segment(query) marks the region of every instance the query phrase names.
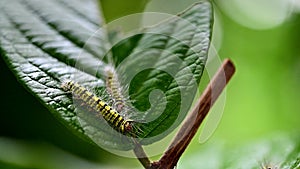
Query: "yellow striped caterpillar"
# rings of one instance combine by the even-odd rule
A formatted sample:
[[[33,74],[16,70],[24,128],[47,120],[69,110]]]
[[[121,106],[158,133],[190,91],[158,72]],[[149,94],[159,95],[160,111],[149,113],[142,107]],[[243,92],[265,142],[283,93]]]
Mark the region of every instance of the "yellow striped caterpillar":
[[[126,119],[120,115],[117,111],[110,106],[107,103],[84,87],[79,84],[72,81],[68,81],[63,83],[62,83],[61,87],[64,91],[69,92],[71,92],[75,99],[78,100],[87,108],[97,113],[97,115],[101,115],[108,123],[110,125],[117,131],[125,135],[136,137],[136,135],[139,130],[138,128],[134,126],[134,122],[130,119]]]

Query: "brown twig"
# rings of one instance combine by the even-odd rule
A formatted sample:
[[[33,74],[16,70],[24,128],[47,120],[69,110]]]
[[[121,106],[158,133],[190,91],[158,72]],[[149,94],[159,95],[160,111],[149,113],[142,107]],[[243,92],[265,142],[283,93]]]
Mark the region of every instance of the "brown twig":
[[[186,119],[170,145],[163,155],[159,161],[151,163],[143,149],[141,145],[135,140],[135,145],[134,152],[137,157],[142,164],[146,169],[173,169],[176,165],[179,159],[196,133],[200,125],[219,96],[233,75],[235,71],[234,64],[228,59],[226,59],[206,88],[200,98],[193,110]]]
[[[179,131],[172,142],[169,147],[159,161],[151,163],[151,168],[160,169],[173,169],[176,165],[183,152],[184,152],[191,140],[197,131],[201,123],[208,113],[210,109],[225,87],[226,85],[233,75],[235,71],[235,68],[232,62],[228,59],[226,59],[206,88],[200,98],[198,102],[193,110],[186,119],[183,124]]]

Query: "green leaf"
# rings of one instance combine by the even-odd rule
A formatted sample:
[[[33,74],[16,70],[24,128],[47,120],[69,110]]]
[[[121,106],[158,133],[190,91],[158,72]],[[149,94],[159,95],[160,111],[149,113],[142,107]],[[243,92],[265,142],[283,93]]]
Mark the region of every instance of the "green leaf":
[[[132,141],[120,138],[120,134],[110,133],[108,128],[101,126],[106,122],[78,109],[73,104],[72,97],[61,89],[61,83],[66,80],[73,80],[98,94],[102,98],[112,105],[112,100],[105,90],[105,66],[110,65],[115,66],[122,87],[129,95],[129,99],[133,106],[131,111],[120,113],[131,118],[143,132],[139,136],[142,144],[150,144],[163,138],[179,125],[189,110],[197,90],[206,60],[211,36],[212,18],[212,11],[210,2],[203,2],[196,4],[179,15],[151,28],[146,28],[136,34],[120,40],[115,44],[111,44],[107,31],[102,27],[104,25],[97,10],[94,1],[80,1],[54,0],[46,1],[30,0],[26,1],[16,0],[5,0],[0,2],[0,45],[1,55],[5,60],[20,82],[35,96],[61,121],[82,137],[91,140],[99,145],[109,148],[128,150],[132,148]]]
[[[99,41],[95,44],[85,44],[86,50],[82,48],[85,42],[98,28],[102,23],[98,17],[97,10],[93,4],[76,1],[71,5],[66,1],[45,1],[41,4],[40,1],[19,1],[15,0],[11,1],[1,1],[0,22],[0,43],[1,55],[6,61],[11,70],[13,71],[20,82],[31,92],[62,122],[74,130],[78,135],[85,137],[83,129],[79,123],[73,108],[71,106],[73,101],[60,89],[61,81],[65,79],[69,79],[73,76],[79,76],[83,78],[76,79],[78,83],[89,84],[99,84],[103,86],[103,80],[96,78],[92,75],[99,65],[103,64],[96,55],[104,55],[106,42],[107,42],[106,35],[98,36]],[[85,72],[79,71],[75,68],[76,64],[85,68]],[[80,54],[81,58],[77,58]]]
[[[0,168],[3,169],[64,169],[80,169],[84,168],[93,169],[100,169],[119,168],[116,166],[110,166],[97,163],[86,160],[73,155],[63,150],[53,146],[54,145],[49,145],[41,142],[35,141],[22,141],[18,139],[14,139],[2,137],[0,137]]]
[[[193,6],[181,14],[154,27],[145,29],[141,33],[130,37],[118,43],[112,48],[113,58],[112,59],[123,79],[123,84],[130,84],[129,89],[130,98],[135,101],[133,104],[139,111],[132,113],[139,117],[143,116],[143,120],[148,122],[140,127],[146,132],[144,136],[148,139],[141,140],[143,144],[149,144],[162,138],[178,126],[185,116],[191,105],[198,87],[207,56],[210,39],[212,14],[210,3],[200,3]],[[157,88],[166,95],[155,95],[152,103],[150,103],[151,94]],[[134,78],[130,77],[134,75]]]
[[[235,168],[254,169],[271,167],[271,169],[300,169],[300,136],[298,131],[293,133],[278,133],[275,135],[267,136],[262,139],[255,141],[253,141],[245,145],[237,146],[229,146],[219,142],[209,143],[206,145],[199,145],[196,151],[196,146],[193,153],[188,153],[180,160],[179,167],[184,165],[184,168],[188,168],[192,169],[201,168],[212,169],[221,168],[228,169]]]

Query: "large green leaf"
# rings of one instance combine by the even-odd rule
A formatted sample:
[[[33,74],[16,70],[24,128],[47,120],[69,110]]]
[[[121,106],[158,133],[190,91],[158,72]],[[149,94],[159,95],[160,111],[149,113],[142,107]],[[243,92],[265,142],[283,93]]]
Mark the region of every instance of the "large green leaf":
[[[235,146],[230,146],[223,143],[219,142],[208,143],[207,145],[202,145],[198,144],[199,149],[193,152],[185,154],[185,156],[179,162],[178,166],[184,166],[184,168],[195,169],[201,168],[212,169],[216,169],[218,168],[227,169],[237,168],[246,169],[300,169],[300,144],[299,139],[300,137],[298,132],[277,133],[271,136],[267,136],[263,139],[251,141],[245,145]],[[194,150],[196,147],[194,145]]]
[[[116,139],[121,135],[109,131],[102,121],[88,113],[77,109],[70,95],[61,89],[61,83],[66,80],[73,80],[95,92],[110,104],[112,104],[111,97],[105,92],[105,66],[114,65],[120,78],[120,82],[128,94],[134,110],[121,114],[129,117],[135,121],[140,121],[136,124],[144,131],[139,136],[142,144],[150,144],[164,137],[180,124],[192,104],[204,67],[210,42],[212,22],[212,11],[210,2],[204,2],[196,4],[178,16],[153,27],[144,29],[132,36],[117,40],[115,44],[111,44],[107,32],[103,27],[103,23],[98,12],[94,1],[84,1],[51,0],[47,1],[29,0],[25,1],[17,0],[5,0],[0,2],[0,45],[1,55],[5,60],[20,82],[31,92],[61,121],[82,137],[91,139],[96,143],[108,148],[123,149],[131,149],[132,141],[125,139]],[[161,90],[153,95],[154,89]]]

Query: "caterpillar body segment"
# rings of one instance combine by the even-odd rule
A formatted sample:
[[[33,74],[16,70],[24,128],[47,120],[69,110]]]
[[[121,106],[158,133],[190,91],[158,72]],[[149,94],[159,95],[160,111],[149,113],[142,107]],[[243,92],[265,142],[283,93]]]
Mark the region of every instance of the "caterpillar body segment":
[[[138,128],[135,126],[133,121],[129,119],[126,119],[118,113],[118,111],[114,109],[107,103],[84,87],[77,83],[72,81],[68,81],[63,83],[62,83],[61,87],[64,91],[72,93],[76,100],[79,100],[82,104],[84,106],[90,110],[91,110],[97,113],[97,116],[102,116],[108,123],[111,126],[117,131],[125,135],[130,135],[128,136],[136,137],[136,131],[140,132]]]

